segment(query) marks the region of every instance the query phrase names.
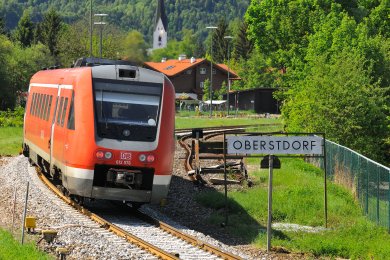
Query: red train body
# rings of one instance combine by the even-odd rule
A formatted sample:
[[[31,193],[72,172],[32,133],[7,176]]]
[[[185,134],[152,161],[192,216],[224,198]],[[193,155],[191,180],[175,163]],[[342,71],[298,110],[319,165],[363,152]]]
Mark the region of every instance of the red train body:
[[[30,81],[29,93],[24,120],[24,153],[35,163],[52,174],[54,179],[58,179],[70,194],[82,197],[127,201],[137,203],[157,202],[166,197],[172,174],[175,141],[174,136],[175,91],[170,81],[162,74],[142,68],[128,65],[103,65],[101,66],[72,68],[67,69],[44,70],[35,74]]]

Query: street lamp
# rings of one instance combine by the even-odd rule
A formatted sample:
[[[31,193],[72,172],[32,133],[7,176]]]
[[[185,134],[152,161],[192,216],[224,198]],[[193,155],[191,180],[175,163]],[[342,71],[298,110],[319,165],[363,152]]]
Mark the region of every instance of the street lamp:
[[[103,13],[101,14],[94,14],[94,16],[100,17],[100,22],[94,22],[94,25],[100,25],[100,58],[102,58],[102,37],[103,25],[107,24],[106,23],[102,21],[104,16],[105,17],[108,15]]]
[[[212,62],[213,57],[212,52],[213,54],[213,37],[211,37],[211,53],[210,68],[211,72],[210,73],[210,85],[209,89],[210,103],[210,119],[212,116],[212,94],[213,90],[212,85],[213,87],[212,83],[213,67],[213,60]],[[207,29],[211,29],[213,30],[219,28],[215,26],[208,26]]]
[[[90,0],[90,56],[92,59],[92,42],[93,26],[93,21],[92,8],[93,10],[92,4],[93,4],[92,0]]]
[[[227,114],[229,117],[230,102],[229,104],[230,87],[230,69],[229,71],[230,65],[230,40],[234,39],[233,38],[232,36],[223,36],[225,37],[223,38],[228,40],[228,54],[227,52],[228,56],[228,83],[227,100]]]

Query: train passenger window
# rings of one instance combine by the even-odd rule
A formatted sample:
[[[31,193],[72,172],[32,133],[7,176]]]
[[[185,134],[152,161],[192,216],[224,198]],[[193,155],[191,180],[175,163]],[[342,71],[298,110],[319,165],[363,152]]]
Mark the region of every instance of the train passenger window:
[[[50,95],[49,100],[49,102],[47,110],[47,114],[45,120],[47,120],[48,122],[49,119],[51,108],[52,103],[53,95]]]
[[[64,97],[61,97],[60,101],[60,105],[58,110],[57,113],[57,124],[60,124],[60,118],[62,110],[63,105]]]
[[[35,98],[35,94],[34,92],[31,98],[31,99],[30,103],[31,101],[30,111],[30,115],[33,115],[33,111]]]
[[[75,130],[75,124],[74,107],[74,95],[73,93],[72,99],[70,105],[70,107],[68,119],[68,123],[67,128],[71,130]]]
[[[48,95],[45,94],[44,97],[43,108],[41,116],[41,119],[45,119],[46,115],[47,104],[48,100]]]
[[[34,107],[34,116],[38,115],[37,114],[38,104],[39,98],[39,94],[37,93],[36,95]]]
[[[38,107],[36,116],[39,118],[40,116],[42,104],[42,99],[43,95],[41,94],[39,94]]]
[[[33,112],[32,110],[32,115],[35,116],[35,114],[37,103],[37,98],[38,94],[36,93],[34,93],[33,102],[33,110],[32,108]]]
[[[30,99],[30,109],[29,113],[31,116],[32,112],[33,104],[34,95],[32,92],[30,95],[29,101]],[[32,93],[32,97],[31,95]]]
[[[65,126],[64,125],[65,117],[67,109],[68,102],[68,98],[66,97],[64,102],[62,114],[61,119],[61,127]]]

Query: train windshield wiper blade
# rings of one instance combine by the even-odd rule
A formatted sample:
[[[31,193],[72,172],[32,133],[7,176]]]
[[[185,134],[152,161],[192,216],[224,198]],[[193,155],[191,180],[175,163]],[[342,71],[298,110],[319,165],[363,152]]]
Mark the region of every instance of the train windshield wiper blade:
[[[106,116],[105,116],[103,104],[104,100],[103,95],[103,89],[101,89],[101,117],[103,120],[104,121],[106,130],[108,129],[108,125]]]

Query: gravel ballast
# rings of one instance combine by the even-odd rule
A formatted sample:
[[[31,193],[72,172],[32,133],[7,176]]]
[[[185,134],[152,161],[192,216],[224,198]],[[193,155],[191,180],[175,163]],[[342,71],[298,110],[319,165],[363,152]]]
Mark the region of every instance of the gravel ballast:
[[[137,247],[131,245],[124,240],[101,228],[94,222],[67,205],[54,195],[40,181],[36,175],[35,168],[29,166],[27,159],[22,156],[0,158],[0,189],[2,193],[0,200],[0,206],[3,210],[3,216],[0,220],[0,225],[10,230],[12,221],[14,187],[17,191],[15,222],[15,230],[20,230],[27,181],[30,182],[29,200],[27,214],[37,217],[37,228],[42,229],[57,229],[58,234],[54,242],[49,244],[44,241],[39,242],[38,246],[44,250],[55,254],[55,250],[59,247],[66,247],[69,251],[68,259],[156,259],[153,255],[144,252]],[[156,218],[201,240],[247,259],[297,259],[303,256],[273,253],[269,254],[254,248],[231,236],[222,227],[209,225],[206,220],[212,213],[211,209],[203,207],[195,201],[195,195],[208,189],[214,189],[209,183],[202,187],[195,186],[189,179],[184,169],[183,159],[185,155],[184,150],[178,145],[176,151],[175,158],[174,173],[166,205],[162,207],[158,205],[146,205],[141,208],[142,211]],[[34,235],[28,238],[39,240],[40,235]]]

